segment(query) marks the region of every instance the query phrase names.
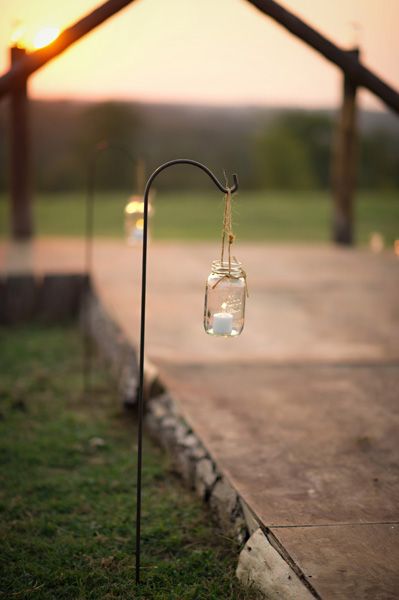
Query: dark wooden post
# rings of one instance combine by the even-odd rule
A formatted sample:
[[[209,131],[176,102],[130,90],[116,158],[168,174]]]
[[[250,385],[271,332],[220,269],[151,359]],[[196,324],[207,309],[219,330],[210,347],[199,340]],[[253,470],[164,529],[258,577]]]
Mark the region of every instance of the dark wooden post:
[[[29,239],[33,233],[32,204],[30,161],[29,116],[29,105],[27,86],[27,80],[24,79],[13,87],[10,96],[10,171],[11,197],[11,227],[13,239]],[[10,50],[11,67],[26,56],[26,50],[14,45]]]
[[[357,87],[348,75],[344,74],[343,89],[343,100],[336,131],[333,152],[332,175],[333,209],[333,242],[344,245],[352,245],[354,241],[354,201],[356,182],[357,160],[357,116],[356,95]],[[359,50],[355,49],[348,52],[354,57],[359,58]]]

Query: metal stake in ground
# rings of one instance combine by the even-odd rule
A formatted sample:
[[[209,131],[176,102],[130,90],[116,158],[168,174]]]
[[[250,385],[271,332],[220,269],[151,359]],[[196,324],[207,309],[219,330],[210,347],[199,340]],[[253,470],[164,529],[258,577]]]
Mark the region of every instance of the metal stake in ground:
[[[236,174],[233,174],[233,178],[234,184],[232,188],[225,187],[221,184],[213,173],[203,164],[191,159],[176,159],[167,162],[158,167],[152,174],[147,182],[144,195],[144,215],[143,238],[142,265],[141,304],[140,345],[139,368],[138,411],[138,428],[137,485],[136,524],[136,584],[140,583],[140,563],[141,541],[141,513],[142,479],[142,445],[143,429],[144,395],[144,367],[145,333],[146,291],[147,265],[148,225],[148,216],[149,194],[151,186],[156,177],[164,170],[172,166],[182,164],[191,165],[200,169],[206,173],[214,183],[219,190],[225,194],[230,193],[234,193],[238,188],[238,179]]]

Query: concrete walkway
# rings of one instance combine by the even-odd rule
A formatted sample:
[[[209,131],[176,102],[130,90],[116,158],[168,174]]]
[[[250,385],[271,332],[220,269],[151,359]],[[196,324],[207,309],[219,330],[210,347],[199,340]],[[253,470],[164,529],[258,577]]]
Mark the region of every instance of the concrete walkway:
[[[399,592],[399,260],[388,254],[375,256],[364,250],[341,250],[323,246],[295,246],[237,245],[237,253],[247,269],[250,295],[244,332],[238,339],[214,339],[203,333],[202,322],[204,284],[212,261],[218,254],[218,245],[209,244],[152,243],[149,267],[147,353],[185,416],[214,459],[266,530],[271,531],[289,560],[294,562],[319,596],[325,599],[381,600],[398,598]],[[140,252],[119,242],[103,241],[95,243],[95,285],[104,305],[135,346],[138,339]],[[24,251],[2,248],[4,268],[13,272],[29,268],[44,272],[76,271],[83,268],[83,246],[79,240],[45,240]]]

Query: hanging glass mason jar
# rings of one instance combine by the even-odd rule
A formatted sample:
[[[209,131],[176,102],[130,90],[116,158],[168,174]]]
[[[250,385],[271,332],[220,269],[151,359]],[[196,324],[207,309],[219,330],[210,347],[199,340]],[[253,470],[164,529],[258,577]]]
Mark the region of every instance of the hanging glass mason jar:
[[[134,195],[129,200],[125,207],[124,214],[125,212],[125,227],[126,239],[129,245],[134,245],[141,242],[143,238],[144,222],[144,199],[139,195]],[[152,213],[152,205],[149,201],[148,214],[150,217]]]
[[[216,336],[231,337],[239,335],[242,331],[244,326],[245,304],[247,291],[246,280],[246,275],[242,268],[241,263],[235,260],[227,261],[223,261],[217,260],[212,263],[212,270],[208,278],[206,285],[204,316],[204,327],[207,334]]]

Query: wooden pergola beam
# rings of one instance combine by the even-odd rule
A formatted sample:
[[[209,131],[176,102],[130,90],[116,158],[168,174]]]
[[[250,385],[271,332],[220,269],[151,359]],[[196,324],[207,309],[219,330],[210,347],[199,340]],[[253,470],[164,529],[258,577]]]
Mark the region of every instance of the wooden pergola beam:
[[[28,54],[14,65],[0,79],[0,97],[10,93],[24,82],[30,75],[63,52],[80,39],[125,7],[135,0],[109,0],[68,28],[64,30],[56,40],[48,46]]]
[[[332,238],[335,243],[349,246],[354,243],[354,213],[358,156],[357,105],[356,99],[357,87],[348,76],[344,74],[342,85],[342,103],[335,130],[332,152],[331,175],[333,202],[332,227]],[[351,51],[354,57],[359,57],[359,50],[355,49]]]
[[[399,114],[399,93],[359,61],[356,57],[339,47],[302,20],[273,0],[247,0],[260,11],[273,19],[294,35],[306,43],[321,54],[328,60],[338,66],[351,81],[355,85],[364,87],[381,99],[390,109]]]
[[[15,47],[10,48],[11,66],[9,71],[0,78],[0,97],[6,95],[10,96],[10,171],[11,193],[11,227],[13,238],[22,240],[31,238],[34,230],[33,224],[32,203],[30,184],[31,159],[30,153],[29,114],[28,81],[30,75],[67,49],[73,44],[126,6],[130,4],[135,0],[109,0],[78,21],[71,27],[63,31],[57,39],[47,47],[28,54],[23,48]]]

